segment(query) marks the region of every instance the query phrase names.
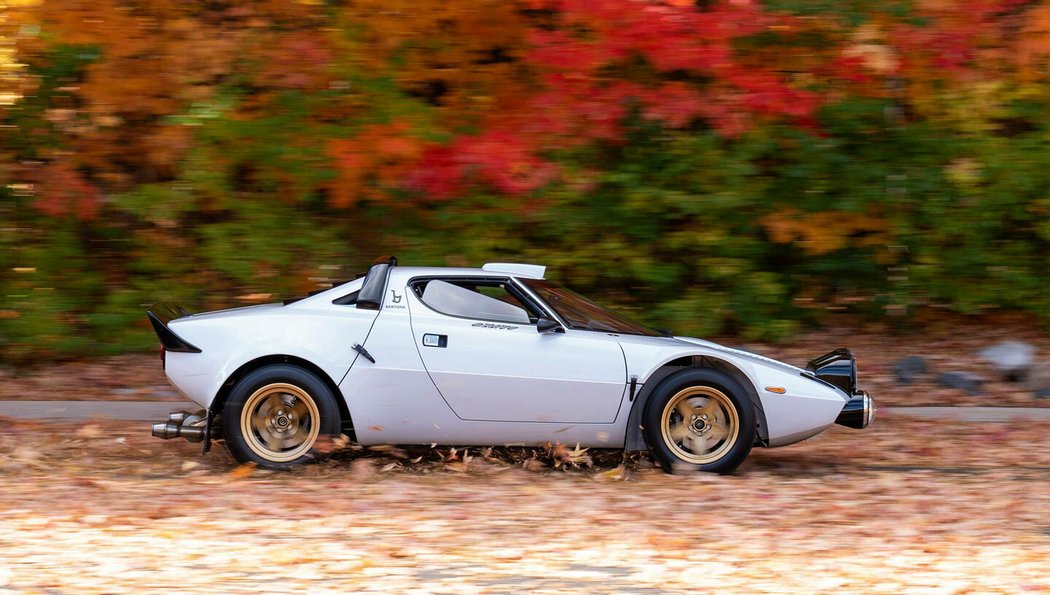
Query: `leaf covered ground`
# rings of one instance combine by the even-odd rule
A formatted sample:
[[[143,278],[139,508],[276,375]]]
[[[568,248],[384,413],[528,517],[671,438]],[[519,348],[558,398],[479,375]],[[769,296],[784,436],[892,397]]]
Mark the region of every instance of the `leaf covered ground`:
[[[748,592],[1005,593],[1050,591],[1050,422],[979,424],[922,421],[888,416],[863,433],[836,427],[812,441],[778,450],[757,450],[734,476],[666,475],[652,468],[645,458],[559,446],[532,449],[360,448],[336,442],[327,461],[287,474],[236,465],[221,446],[202,458],[197,444],[151,439],[145,424],[124,422],[46,423],[3,420],[0,431],[0,592],[103,593],[178,589],[187,592],[436,592],[452,593],[585,592]]]

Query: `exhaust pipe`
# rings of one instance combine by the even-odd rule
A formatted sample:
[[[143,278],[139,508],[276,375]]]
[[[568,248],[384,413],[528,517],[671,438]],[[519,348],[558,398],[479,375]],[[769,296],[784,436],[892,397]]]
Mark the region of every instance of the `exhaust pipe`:
[[[191,442],[198,443],[204,441],[207,422],[207,412],[202,409],[192,414],[186,411],[177,411],[170,414],[167,422],[160,422],[152,424],[152,436],[163,439],[171,439],[181,437]]]
[[[852,397],[845,405],[834,423],[856,429],[864,429],[870,425],[874,420],[876,412],[874,401],[866,392],[860,392]]]

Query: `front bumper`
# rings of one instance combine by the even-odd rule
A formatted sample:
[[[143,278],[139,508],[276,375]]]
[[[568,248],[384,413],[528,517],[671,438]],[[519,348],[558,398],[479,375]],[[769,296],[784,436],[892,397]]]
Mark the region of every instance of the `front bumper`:
[[[864,429],[871,425],[875,418],[876,412],[876,408],[874,400],[866,391],[858,391],[845,405],[834,423],[856,429]]]

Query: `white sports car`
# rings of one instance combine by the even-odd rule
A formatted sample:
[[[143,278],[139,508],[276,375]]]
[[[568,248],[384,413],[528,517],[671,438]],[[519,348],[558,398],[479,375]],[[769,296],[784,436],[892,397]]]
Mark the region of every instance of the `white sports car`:
[[[859,429],[870,425],[876,412],[871,397],[857,389],[855,360],[847,349],[838,349],[811,361],[804,369],[700,339],[670,336],[624,318],[545,278],[545,266],[491,263],[479,269],[397,267],[393,258],[372,265],[365,276],[299,300],[191,315],[172,304],[156,304],[147,314],[160,340],[165,371],[173,386],[204,409],[193,414],[180,410],[152,428],[153,436],[203,442],[205,453],[212,439],[222,437],[235,459],[269,468],[285,468],[311,460],[320,436],[346,434],[359,444],[530,445],[552,442],[590,447],[648,450],[662,468],[730,472],[744,460],[754,445],[777,448],[812,437],[835,423]]]

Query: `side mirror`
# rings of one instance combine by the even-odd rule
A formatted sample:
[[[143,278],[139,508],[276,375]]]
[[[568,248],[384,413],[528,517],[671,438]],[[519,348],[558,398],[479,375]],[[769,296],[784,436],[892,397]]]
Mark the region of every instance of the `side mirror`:
[[[537,322],[537,331],[542,334],[551,332],[560,333],[564,333],[564,328],[556,321],[544,318],[540,318]]]

